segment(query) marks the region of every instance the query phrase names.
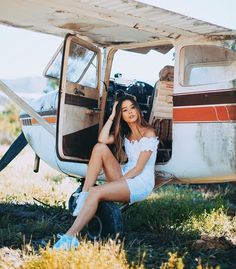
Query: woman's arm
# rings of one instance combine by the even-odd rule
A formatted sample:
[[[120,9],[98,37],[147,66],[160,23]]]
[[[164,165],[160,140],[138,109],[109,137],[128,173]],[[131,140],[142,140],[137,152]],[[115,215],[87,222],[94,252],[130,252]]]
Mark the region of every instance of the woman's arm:
[[[114,136],[112,135],[110,135],[110,130],[113,122],[114,121],[109,118],[103,127],[100,133],[98,138],[98,142],[108,144],[110,144],[114,143]]]
[[[119,179],[124,180],[130,178],[132,178],[138,175],[142,172],[150,157],[152,153],[152,151],[142,151],[140,154],[135,167],[130,170],[123,176]]]
[[[102,129],[100,133],[98,138],[98,142],[107,144],[111,144],[114,143],[114,136],[112,135],[110,135],[110,131],[115,115],[116,111],[116,107],[118,102],[116,101],[113,106],[112,112],[110,116],[105,124]]]

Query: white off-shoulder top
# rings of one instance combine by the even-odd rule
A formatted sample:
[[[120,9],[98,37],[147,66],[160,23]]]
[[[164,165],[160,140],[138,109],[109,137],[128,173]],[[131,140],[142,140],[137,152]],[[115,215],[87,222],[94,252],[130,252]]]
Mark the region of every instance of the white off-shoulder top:
[[[136,165],[138,159],[141,152],[144,151],[152,151],[152,153],[149,159],[142,172],[136,177],[134,178],[137,178],[143,182],[145,186],[149,188],[153,188],[154,186],[155,181],[154,174],[155,164],[157,152],[157,147],[159,143],[159,141],[157,137],[143,137],[139,140],[135,140],[131,141],[129,139],[125,138],[124,144],[126,153],[128,158],[128,162],[126,163],[122,169],[124,174],[126,173]]]

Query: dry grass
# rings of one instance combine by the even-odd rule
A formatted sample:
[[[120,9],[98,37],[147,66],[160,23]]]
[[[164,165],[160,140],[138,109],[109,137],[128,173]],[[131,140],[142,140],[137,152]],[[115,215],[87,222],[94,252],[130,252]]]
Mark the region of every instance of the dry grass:
[[[177,253],[169,253],[169,260],[166,262],[162,263],[161,267],[159,268],[162,269],[184,269],[185,265],[184,267],[183,259],[180,257],[178,257]]]
[[[63,205],[68,199],[71,193],[75,190],[78,185],[76,182],[51,168],[45,163],[41,159],[40,165],[40,169],[39,173],[33,173],[34,158],[34,154],[31,148],[28,145],[1,173],[1,179],[0,198],[0,202],[23,203],[35,203],[34,197],[35,198],[47,204],[52,205]],[[7,146],[0,146],[0,158],[7,149]]]
[[[226,239],[231,240],[232,243],[236,245],[236,216],[228,216],[225,209],[224,208],[220,208],[216,210],[214,210],[210,213],[205,212],[203,213],[199,216],[193,216],[189,219],[185,225],[186,228],[190,230],[199,231],[199,232],[202,236],[215,237],[220,237],[224,236]]]
[[[41,250],[39,256],[33,256],[29,257],[27,261],[23,264],[22,269],[48,269],[52,268],[65,269],[85,269],[83,268],[92,269],[96,268],[109,269],[142,269],[145,267],[142,265],[129,265],[126,256],[125,252],[121,244],[111,240],[105,243],[97,243],[93,244],[89,242],[82,241],[78,250],[62,251],[57,251],[49,249]]]

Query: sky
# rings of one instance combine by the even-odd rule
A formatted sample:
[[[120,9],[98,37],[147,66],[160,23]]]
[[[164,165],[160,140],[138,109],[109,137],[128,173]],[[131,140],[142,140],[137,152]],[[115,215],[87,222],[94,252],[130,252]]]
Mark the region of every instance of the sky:
[[[12,79],[33,76],[38,76],[42,75],[44,69],[56,50],[63,40],[63,39],[55,36],[38,33],[12,27],[0,26],[0,75],[0,79]],[[151,4],[186,15],[233,29],[236,29],[236,21],[235,16],[236,4],[236,0],[154,0],[138,0],[141,2],[145,2]]]

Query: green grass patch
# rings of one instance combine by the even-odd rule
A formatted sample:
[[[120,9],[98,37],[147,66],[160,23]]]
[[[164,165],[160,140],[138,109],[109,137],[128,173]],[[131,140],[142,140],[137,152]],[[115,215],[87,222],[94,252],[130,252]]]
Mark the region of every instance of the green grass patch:
[[[232,185],[223,187],[223,190],[217,186],[208,188],[204,186],[173,186],[166,186],[154,193],[146,200],[131,207],[124,215],[124,220],[127,234],[129,235],[129,240],[136,240],[133,238],[140,238],[135,242],[140,244],[141,249],[147,253],[147,259],[144,264],[156,268],[182,268],[180,264],[184,263],[186,268],[217,268],[219,264],[221,269],[226,268],[231,268],[236,262],[233,249],[236,244],[236,207],[225,198],[229,196],[228,190],[232,194],[236,186]],[[128,253],[131,258],[134,254],[133,250],[127,246]],[[228,253],[231,253],[232,258],[228,260]],[[170,266],[175,259],[175,266]],[[167,258],[170,252],[172,257]],[[199,241],[202,245],[195,244]],[[153,263],[153,257],[157,261]]]
[[[209,213],[213,211],[227,206],[227,201],[219,196],[208,197],[203,193],[198,190],[191,189],[186,186],[167,186],[153,194],[146,200],[133,206],[127,212],[124,216],[125,221],[128,231],[137,231],[141,232],[145,231],[161,233],[172,230],[179,231],[184,227],[184,223],[194,217],[198,217],[204,212]]]

